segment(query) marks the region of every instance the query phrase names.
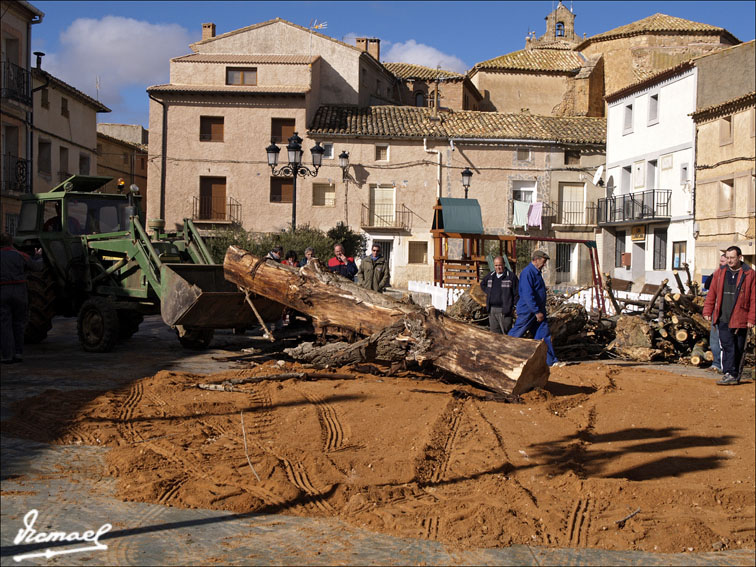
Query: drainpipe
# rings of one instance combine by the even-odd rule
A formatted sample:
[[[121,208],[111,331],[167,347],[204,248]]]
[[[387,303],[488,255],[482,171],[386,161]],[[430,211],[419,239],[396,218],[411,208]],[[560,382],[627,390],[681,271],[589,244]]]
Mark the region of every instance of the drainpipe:
[[[28,146],[27,155],[29,162],[33,165],[29,169],[28,173],[30,176],[30,185],[31,193],[34,194],[34,179],[35,179],[33,163],[33,152],[34,148],[33,143],[34,128],[33,115],[33,99],[34,93],[47,87],[50,82],[50,75],[41,70],[41,63],[42,57],[46,54],[38,51],[33,53],[36,57],[36,69],[45,76],[45,82],[36,88],[31,89],[32,107],[32,111],[27,113],[27,122],[29,125],[29,130],[27,142]],[[29,75],[30,87],[33,81],[32,78],[31,69]]]
[[[437,199],[442,197],[442,164],[440,151],[436,150],[432,150],[428,149],[427,144],[427,138],[423,138],[424,150],[428,153],[437,155]]]
[[[162,116],[161,169],[160,190],[159,213],[159,218],[165,220],[165,196],[166,174],[166,165],[167,161],[166,157],[167,149],[167,107],[164,102],[156,98],[150,93],[148,93],[149,98],[162,106]]]

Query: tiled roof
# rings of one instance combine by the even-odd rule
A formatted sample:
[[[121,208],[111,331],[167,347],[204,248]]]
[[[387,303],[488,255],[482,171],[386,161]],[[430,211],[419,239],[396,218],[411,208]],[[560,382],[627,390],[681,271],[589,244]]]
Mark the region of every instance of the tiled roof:
[[[473,67],[473,71],[483,69],[505,69],[535,71],[568,72],[573,72],[578,70],[584,62],[583,58],[578,52],[560,49],[531,49],[517,51],[488,60],[477,64]]]
[[[736,110],[756,105],[756,92],[751,92],[744,95],[726,101],[716,105],[705,107],[690,114],[695,121],[727,114]]]
[[[635,77],[640,77],[640,80],[608,94],[604,97],[606,101],[611,102],[632,93],[670,77],[677,75],[695,66],[691,59],[661,70],[647,73],[637,73]]]
[[[711,25],[691,21],[680,18],[658,13],[651,16],[588,38],[576,48],[581,49],[592,42],[603,41],[613,39],[650,33],[659,33],[670,32],[711,35],[723,35],[735,43],[740,41],[723,28]]]
[[[101,132],[97,132],[97,138],[103,138],[109,141],[141,151],[147,151],[148,146],[145,144],[135,144],[122,139],[113,137],[108,135]]]
[[[476,111],[442,112],[436,120],[432,119],[433,109],[404,106],[377,106],[360,108],[355,106],[320,106],[308,131],[308,135],[364,137],[415,138],[451,138],[460,139],[469,138],[498,140],[505,139],[521,139],[596,144],[604,144],[606,137],[606,120],[602,118],[574,117],[555,117],[524,114],[508,114]]]
[[[42,71],[35,68],[32,71],[37,80],[44,81],[49,77],[50,84],[57,87],[62,90],[79,99],[79,100],[92,107],[98,112],[111,112],[111,109],[106,106],[99,101],[91,97],[69,84],[45,71]]]
[[[387,69],[399,79],[406,79],[431,80],[439,78],[444,79],[454,79],[463,80],[465,75],[458,73],[414,64],[404,63],[383,63],[384,67]]]
[[[269,55],[263,54],[257,55],[235,54],[189,54],[172,59],[173,62],[212,63],[253,64],[309,64],[319,58],[319,56],[292,55]]]
[[[148,87],[147,91],[151,93],[155,92],[164,93],[186,93],[209,94],[283,94],[303,95],[310,91],[310,86],[259,86],[227,85],[197,85],[175,84],[165,84]]]

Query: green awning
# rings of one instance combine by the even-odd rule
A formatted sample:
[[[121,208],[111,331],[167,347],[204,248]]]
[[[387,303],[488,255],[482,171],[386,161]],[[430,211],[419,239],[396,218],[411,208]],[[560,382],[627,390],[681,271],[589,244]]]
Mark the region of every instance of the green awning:
[[[433,230],[442,230],[448,233],[479,234],[483,234],[482,216],[479,202],[475,199],[449,198],[439,198],[439,204],[441,208],[434,217]]]

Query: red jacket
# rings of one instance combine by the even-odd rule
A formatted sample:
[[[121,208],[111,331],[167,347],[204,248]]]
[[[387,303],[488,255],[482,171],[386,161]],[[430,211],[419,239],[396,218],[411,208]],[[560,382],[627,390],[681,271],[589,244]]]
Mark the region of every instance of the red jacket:
[[[756,325],[756,274],[752,268],[746,264],[742,264],[741,273],[738,277],[736,285],[740,285],[740,290],[736,297],[735,305],[728,324],[729,328],[746,328],[749,324]],[[703,316],[711,316],[712,322],[717,323],[719,318],[723,293],[725,275],[729,268],[715,271],[705,302],[703,310]]]

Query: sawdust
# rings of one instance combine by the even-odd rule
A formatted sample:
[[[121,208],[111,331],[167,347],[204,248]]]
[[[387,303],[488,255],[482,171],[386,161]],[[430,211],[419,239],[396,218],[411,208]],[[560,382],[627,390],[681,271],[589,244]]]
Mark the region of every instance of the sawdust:
[[[127,501],[152,502],[170,506],[339,518],[356,526],[400,536],[432,539],[457,547],[499,547],[517,544],[672,552],[754,548],[754,383],[722,389],[713,380],[681,376],[661,371],[590,363],[553,369],[548,388],[523,395],[523,403],[502,403],[474,388],[428,380],[408,372],[398,376],[355,375],[357,379],[271,380],[233,386],[243,392],[207,391],[196,384],[306,370],[295,364],[270,364],[206,376],[162,371],[116,392],[50,391],[17,404],[14,419],[3,424],[4,433],[59,444],[108,445],[108,473],[118,479],[118,496]]]

